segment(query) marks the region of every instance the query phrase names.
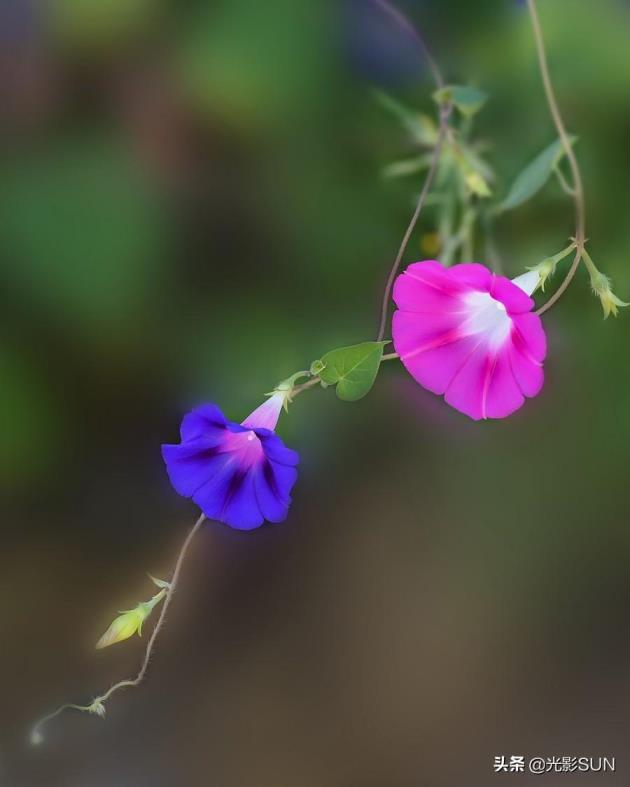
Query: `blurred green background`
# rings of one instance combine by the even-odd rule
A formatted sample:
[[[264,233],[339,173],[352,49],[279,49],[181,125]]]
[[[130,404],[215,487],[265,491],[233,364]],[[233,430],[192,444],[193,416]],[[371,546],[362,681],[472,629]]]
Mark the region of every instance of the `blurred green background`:
[[[214,400],[236,421],[247,415],[274,384],[332,347],[372,338],[377,328],[380,292],[420,184],[416,179],[384,180],[382,167],[410,151],[409,139],[373,98],[375,85],[431,114],[431,83],[414,46],[365,0],[187,0],[5,0],[0,7],[0,275],[3,297],[0,367],[2,546],[0,556],[0,784],[9,787],[170,787],[174,784],[223,786],[384,787],[487,785],[495,754],[623,756],[630,714],[628,467],[630,314],[605,322],[583,272],[545,320],[550,344],[545,391],[506,422],[473,424],[415,385],[400,366],[387,363],[370,397],[352,406],[319,389],[298,398],[279,430],[303,461],[289,521],[245,535],[213,524],[199,538],[145,687],[112,700],[106,721],[71,714],[52,725],[45,746],[29,751],[26,738],[32,719],[67,700],[84,700],[137,667],[143,645],[138,639],[96,655],[91,648],[114,614],[151,593],[144,571],[166,576],[195,510],[170,490],[159,454],[160,443],[175,441],[180,417],[194,403]],[[630,295],[626,206],[630,201],[630,4],[616,0],[539,0],[558,95],[584,171],[592,253],[622,299]],[[500,197],[523,166],[555,137],[539,82],[526,8],[509,0],[400,2],[425,36],[450,81],[477,84],[491,95],[476,125],[499,176],[494,188]],[[498,222],[496,242],[511,276],[561,248],[573,230],[571,205],[554,183],[536,199]],[[436,229],[436,214],[427,208],[406,259],[422,259],[421,238]],[[605,784],[625,784],[619,772]]]

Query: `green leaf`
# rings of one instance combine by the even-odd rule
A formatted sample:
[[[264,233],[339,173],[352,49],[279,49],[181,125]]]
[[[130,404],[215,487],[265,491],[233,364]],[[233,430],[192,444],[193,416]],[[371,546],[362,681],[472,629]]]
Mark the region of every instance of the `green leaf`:
[[[468,145],[460,139],[458,142],[459,147],[470,168],[480,174],[485,181],[492,182],[495,178],[495,174],[493,169],[480,154],[474,145]]]
[[[155,577],[150,574],[147,574],[151,580],[158,588],[163,589],[171,589],[171,583],[169,582]]]
[[[520,206],[530,199],[542,189],[565,154],[562,141],[558,139],[545,149],[518,175],[505,199],[499,207],[500,211],[510,210]],[[569,138],[572,145],[576,142],[577,138],[573,136]]]
[[[472,171],[466,175],[465,180],[466,184],[472,193],[480,197],[485,198],[490,197],[492,193],[487,183],[481,175],[478,172]]]
[[[400,122],[403,127],[417,144],[429,147],[434,147],[437,141],[438,131],[433,119],[408,107],[383,91],[374,91],[375,98],[380,105]]]
[[[429,168],[433,157],[432,154],[425,154],[421,156],[393,162],[386,166],[383,171],[383,177],[389,179],[393,178],[404,177],[418,173]]]
[[[383,348],[389,342],[365,342],[357,345],[335,349],[325,354],[321,360],[325,365],[320,374],[322,381],[328,385],[336,385],[337,396],[344,401],[357,401],[366,395],[372,387],[378,372],[383,353]]]
[[[450,85],[439,90],[434,93],[434,100],[439,104],[443,104],[451,101],[464,116],[469,117],[477,113],[484,105],[488,98],[488,94],[476,88],[470,86]]]

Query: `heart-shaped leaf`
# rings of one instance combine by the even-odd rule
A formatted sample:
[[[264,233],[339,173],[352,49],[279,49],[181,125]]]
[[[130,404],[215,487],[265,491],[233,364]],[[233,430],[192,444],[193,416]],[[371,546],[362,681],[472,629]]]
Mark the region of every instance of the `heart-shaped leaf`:
[[[500,206],[499,210],[506,211],[518,207],[530,199],[543,188],[562,159],[565,153],[562,141],[558,139],[540,153],[517,177],[504,201]],[[577,138],[573,136],[569,139],[573,146]]]
[[[337,396],[344,401],[357,401],[366,395],[372,388],[380,366],[384,346],[389,342],[365,342],[360,344],[336,349],[328,352],[320,359],[324,366],[320,373],[320,377],[326,385],[336,385]]]

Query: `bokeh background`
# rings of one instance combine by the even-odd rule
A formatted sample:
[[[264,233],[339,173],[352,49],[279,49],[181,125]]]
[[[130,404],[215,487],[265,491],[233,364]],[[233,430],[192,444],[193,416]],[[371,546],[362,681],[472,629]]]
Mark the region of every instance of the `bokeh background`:
[[[112,700],[106,720],[70,713],[52,724],[41,748],[28,748],[31,720],[67,700],[84,701],[137,668],[144,644],[137,639],[96,654],[93,645],[114,615],[152,593],[146,571],[165,577],[196,510],[170,490],[160,457],[160,442],[175,441],[181,414],[198,401],[216,401],[236,420],[245,416],[274,384],[331,348],[371,338],[376,331],[380,291],[420,184],[382,179],[383,165],[409,151],[409,140],[373,98],[375,85],[431,113],[431,81],[411,43],[365,0],[177,0],[3,0],[0,9],[0,280],[3,292],[0,342],[0,480],[3,490],[0,615],[0,782],[5,787],[287,787],[474,787],[533,776],[492,774],[495,754],[617,756],[617,775],[536,776],[538,785],[560,778],[597,785],[627,785],[630,718],[630,531],[628,525],[630,390],[628,313],[605,322],[583,274],[545,320],[550,342],[545,392],[506,422],[473,424],[415,385],[398,364],[387,364],[370,396],[355,405],[338,402],[331,391],[314,390],[297,399],[280,433],[303,457],[290,520],[246,535],[212,524],[198,537],[145,686]],[[620,0],[539,0],[556,85],[585,173],[592,254],[629,300],[630,6]],[[399,2],[423,32],[450,81],[478,84],[492,96],[478,121],[503,194],[521,168],[554,138],[537,74],[526,9],[508,0]],[[500,220],[497,241],[508,272],[515,275],[563,246],[572,229],[572,207],[553,183],[534,201]],[[422,258],[421,237],[436,228],[429,207],[407,257]]]

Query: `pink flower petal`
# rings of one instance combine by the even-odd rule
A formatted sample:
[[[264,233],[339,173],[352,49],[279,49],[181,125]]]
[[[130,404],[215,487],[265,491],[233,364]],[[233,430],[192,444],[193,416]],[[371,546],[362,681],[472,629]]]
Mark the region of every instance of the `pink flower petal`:
[[[489,376],[482,400],[482,410],[484,418],[505,418],[517,410],[524,404],[525,398],[514,376],[510,362],[510,346],[508,342],[496,357]]]
[[[449,311],[456,311],[460,306],[458,299],[454,296],[459,294],[459,290],[453,289],[446,289],[442,286],[442,282],[433,276],[422,276],[411,273],[405,273],[397,278],[393,292],[393,299],[399,308],[407,311],[429,313],[443,313]]]
[[[469,288],[481,291],[489,291],[492,284],[492,275],[486,267],[477,263],[458,264],[449,269],[450,278],[467,285]]]
[[[542,388],[544,381],[544,375],[542,363],[532,361],[520,352],[513,342],[510,348],[510,361],[513,375],[522,393],[527,397],[533,397],[537,395]]]
[[[478,341],[471,337],[444,344],[406,356],[401,356],[401,361],[417,382],[430,391],[436,394],[444,394],[455,375],[467,361],[471,354],[478,346]]]
[[[505,305],[507,313],[514,314],[529,312],[534,307],[534,301],[520,288],[506,278],[494,275],[490,292],[491,296]]]
[[[543,382],[542,362],[546,353],[546,340],[540,318],[529,312],[535,303],[524,291],[507,279],[495,275],[482,265],[471,263],[445,268],[435,260],[411,264],[397,279],[394,288],[394,299],[398,308],[393,317],[392,330],[395,349],[410,374],[424,387],[437,394],[444,394],[447,403],[474,419],[506,417],[522,406],[526,397],[534,396],[541,390]]]
[[[514,345],[526,356],[537,362],[542,363],[546,357],[547,347],[546,336],[543,329],[541,320],[539,316],[534,314],[524,314],[520,315],[516,315],[513,320],[515,331],[512,338]]]
[[[423,319],[418,319],[418,313],[398,311],[394,315],[396,339],[396,350],[404,361],[408,356],[412,356],[431,349],[457,341],[462,338],[458,328],[462,320],[458,315],[447,312],[423,315]]]
[[[484,418],[483,404],[484,394],[488,374],[490,370],[491,359],[479,343],[456,373],[448,385],[445,395],[445,401],[459,411],[476,420]]]

